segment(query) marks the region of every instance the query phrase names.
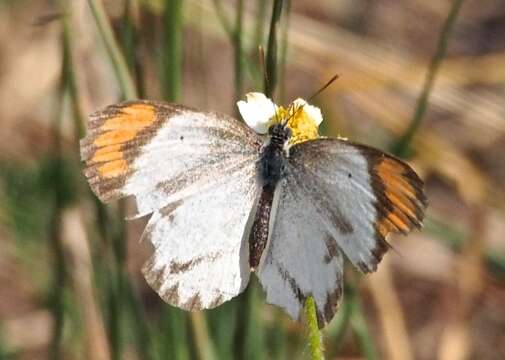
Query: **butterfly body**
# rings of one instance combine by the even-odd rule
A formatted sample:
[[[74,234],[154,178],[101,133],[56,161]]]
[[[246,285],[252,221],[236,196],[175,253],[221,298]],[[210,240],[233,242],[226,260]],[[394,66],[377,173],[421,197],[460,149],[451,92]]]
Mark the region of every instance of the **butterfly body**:
[[[274,124],[269,129],[269,138],[266,142],[261,151],[260,160],[260,169],[259,173],[261,180],[264,184],[264,188],[268,188],[272,192],[282,175],[286,152],[285,147],[291,136],[291,132],[289,128],[281,124]]]
[[[113,105],[91,115],[87,137],[81,141],[81,156],[86,165],[85,173],[93,191],[103,202],[134,195],[138,216],[151,215],[143,237],[153,245],[153,255],[142,269],[147,281],[166,302],[187,310],[214,308],[238,294],[248,285],[250,273],[254,271],[265,291],[267,302],[280,306],[296,320],[308,295],[314,298],[320,326],[327,324],[335,314],[342,296],[344,256],[364,273],[374,271],[388,247],[385,236],[393,232],[406,233],[421,224],[426,203],[421,180],[407,164],[378,150],[338,139],[318,138],[316,117],[321,115],[308,105],[290,117],[262,128],[264,136],[242,122],[225,115],[200,111],[174,104],[146,101],[138,101]],[[271,102],[262,108],[267,112],[274,108]]]

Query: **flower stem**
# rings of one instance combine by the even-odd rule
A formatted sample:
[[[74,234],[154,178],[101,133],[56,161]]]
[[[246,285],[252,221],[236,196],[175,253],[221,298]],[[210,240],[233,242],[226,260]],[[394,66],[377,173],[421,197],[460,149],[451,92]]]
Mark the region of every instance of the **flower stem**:
[[[309,335],[308,333],[311,358],[313,360],[320,360],[324,359],[323,350],[322,338],[321,334],[319,330],[316,309],[315,303],[313,297],[309,296],[306,301],[304,307]]]

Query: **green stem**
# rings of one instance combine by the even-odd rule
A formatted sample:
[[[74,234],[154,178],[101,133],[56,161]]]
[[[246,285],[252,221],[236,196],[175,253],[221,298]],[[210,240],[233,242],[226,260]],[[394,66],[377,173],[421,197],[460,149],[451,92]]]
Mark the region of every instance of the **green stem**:
[[[54,321],[53,325],[51,341],[49,351],[49,358],[55,360],[63,358],[61,342],[62,342],[64,321],[64,304],[63,300],[66,281],[66,266],[63,245],[61,241],[61,210],[63,203],[59,189],[62,181],[61,155],[62,155],[61,145],[62,105],[62,97],[68,85],[68,77],[70,63],[67,50],[65,44],[65,36],[62,40],[63,60],[61,79],[58,90],[59,94],[54,119],[54,123],[52,128],[53,134],[53,139],[52,150],[56,160],[52,170],[52,178],[54,194],[53,212],[51,217],[50,226],[50,243],[49,245],[54,256],[52,287],[50,301],[51,308]]]
[[[121,36],[122,48],[124,49],[125,59],[127,63],[128,68],[131,73],[134,73],[135,65],[135,59],[136,35],[136,30],[134,22],[134,14],[136,7],[135,0],[124,0],[124,15],[122,21],[122,27]]]
[[[161,315],[162,320],[161,323],[162,327],[159,333],[162,337],[162,349],[160,358],[164,359],[187,360],[191,358],[190,350],[192,347],[188,345],[188,328],[187,313],[175,308],[165,307],[165,308]]]
[[[115,72],[124,98],[129,99],[137,99],[137,91],[132,77],[128,69],[128,66],[115,38],[113,32],[112,28],[108,20],[101,0],[88,0],[88,2],[100,34],[104,43]]]
[[[265,358],[265,354],[264,329],[261,325],[259,318],[258,289],[258,283],[255,281],[251,281],[246,291],[239,296],[236,321],[237,321],[236,331],[234,337],[234,346],[235,358],[239,359],[244,358],[253,360],[256,359],[260,360]]]
[[[244,4],[243,0],[239,0],[237,6],[235,21],[234,38],[234,56],[235,78],[235,96],[234,103],[242,98],[243,92],[243,69],[244,65],[242,57],[243,51],[243,45],[242,41],[243,37],[243,27],[242,29],[244,10],[243,12]],[[237,113],[238,118],[240,118],[239,114]],[[236,111],[238,112],[238,108]]]
[[[165,25],[163,60],[162,66],[163,81],[164,79],[163,90],[164,98],[170,101],[175,101],[179,98],[180,94],[182,67],[182,0],[166,0],[165,4],[164,27]]]
[[[121,322],[122,315],[121,296],[121,286],[117,269],[113,269],[109,275],[108,273],[107,284],[107,288],[108,292],[107,297],[108,317],[107,321],[109,342],[111,350],[111,360],[118,360],[122,358],[123,336]]]
[[[259,52],[259,48],[263,46],[265,29],[264,28],[265,21],[267,14],[267,4],[266,0],[258,0],[256,9],[255,22],[254,39],[253,46],[250,50],[252,59],[258,59]],[[258,89],[264,86],[263,84],[264,78],[265,70],[262,65],[264,65],[264,58],[259,61],[254,61],[250,67],[250,71],[254,82],[254,88]]]
[[[199,360],[212,360],[217,359],[215,353],[214,346],[210,338],[208,331],[207,322],[204,313],[201,311],[197,311],[190,313],[192,328],[197,356]]]
[[[132,323],[131,327],[138,330],[135,331],[135,340],[137,344],[137,350],[139,358],[147,360],[154,359],[156,358],[153,351],[152,336],[151,330],[149,326],[149,322],[147,318],[143,307],[141,301],[138,297],[138,292],[131,283],[127,288],[128,293],[126,295],[131,314],[130,318]]]
[[[265,93],[267,97],[271,98],[274,92],[277,80],[277,26],[279,22],[282,10],[283,4],[283,0],[275,0],[273,4],[268,41],[266,59],[266,71],[268,80],[265,84]]]
[[[409,153],[409,148],[413,138],[417,131],[422,121],[426,111],[430,94],[432,90],[437,73],[446,53],[449,38],[458,14],[464,0],[453,0],[449,14],[444,23],[439,37],[436,51],[430,63],[423,87],[421,94],[417,102],[416,108],[408,128],[398,141],[393,145],[392,150],[393,153],[399,156],[406,157]]]
[[[324,359],[323,350],[322,336],[319,330],[316,310],[316,306],[313,298],[310,295],[306,300],[304,307],[305,312],[306,316],[307,326],[309,333],[309,343],[311,356],[311,360],[319,360]]]
[[[291,0],[286,0],[285,3],[286,13],[285,18],[281,26],[281,42],[280,55],[279,74],[280,92],[279,90],[280,95],[279,96],[280,102],[285,102],[285,82],[284,82],[286,66],[287,57],[288,39],[288,34],[290,15],[291,4]]]
[[[50,228],[51,249],[54,256],[53,271],[53,283],[51,293],[51,304],[53,319],[54,319],[50,347],[50,358],[55,360],[62,358],[62,349],[61,345],[63,333],[64,319],[64,304],[63,300],[66,281],[66,270],[64,253],[59,232],[60,232],[61,213],[56,204],[52,218]]]
[[[63,55],[66,63],[64,64],[63,71],[65,71],[65,76],[67,83],[67,87],[71,101],[74,123],[76,145],[78,146],[78,141],[84,134],[85,115],[80,102],[80,96],[73,64],[74,64],[72,49],[72,44],[73,36],[69,20],[69,10],[64,1],[60,0],[60,7],[63,13],[68,15],[62,17],[63,33]]]

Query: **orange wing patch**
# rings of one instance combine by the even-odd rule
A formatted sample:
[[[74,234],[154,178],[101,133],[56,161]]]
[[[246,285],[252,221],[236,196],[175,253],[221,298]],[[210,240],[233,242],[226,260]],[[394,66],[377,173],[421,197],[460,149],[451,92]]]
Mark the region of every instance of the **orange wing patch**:
[[[101,176],[105,178],[111,178],[119,176],[126,173],[126,172],[128,168],[127,162],[123,159],[119,159],[121,160],[117,160],[109,162],[108,162],[102,165],[97,169],[100,175]]]
[[[424,210],[427,204],[427,200],[423,192],[423,183],[412,169],[408,165],[397,159],[387,156],[383,156],[373,166],[372,170],[375,176],[374,187],[378,198],[377,209],[380,214],[377,225],[377,229],[381,237],[384,238],[391,232],[400,232],[404,234],[408,233],[414,227],[420,228],[424,215]]]
[[[151,129],[155,126],[160,118],[159,114],[160,108],[154,103],[143,101],[127,102],[121,104],[110,106],[103,110],[91,115],[88,130],[88,136],[81,141],[81,150],[82,158],[86,163],[87,167],[85,173],[96,194],[101,198],[106,200],[112,197],[120,188],[130,169],[130,164],[135,154],[139,149],[143,141],[142,140],[152,133]]]
[[[114,177],[126,173],[128,166],[126,161],[123,157],[122,144],[126,143],[136,138],[137,134],[154,123],[156,116],[155,110],[153,106],[148,104],[138,103],[123,108],[114,116],[107,119],[99,129],[100,135],[96,137],[92,144],[97,149],[88,164],[105,163],[97,168],[99,175],[106,178]]]

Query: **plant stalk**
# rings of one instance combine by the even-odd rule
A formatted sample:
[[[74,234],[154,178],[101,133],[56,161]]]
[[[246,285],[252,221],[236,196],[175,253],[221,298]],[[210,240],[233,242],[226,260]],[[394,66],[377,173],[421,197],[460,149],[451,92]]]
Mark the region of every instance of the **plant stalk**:
[[[100,34],[104,43],[118,80],[122,94],[125,99],[132,100],[137,98],[137,91],[132,77],[128,69],[127,63],[114,36],[112,28],[108,20],[101,0],[88,0],[88,2]]]
[[[450,11],[443,25],[438,41],[436,52],[431,60],[422,90],[417,102],[413,116],[407,129],[397,142],[392,146],[392,151],[396,156],[405,157],[409,155],[409,148],[414,136],[419,128],[426,112],[428,105],[428,100],[432,90],[437,73],[445,56],[451,32],[453,28],[458,14],[464,0],[453,0]]]
[[[321,334],[319,330],[317,317],[316,306],[313,297],[309,296],[305,302],[304,308],[306,316],[307,325],[310,351],[311,356],[311,360],[320,360],[324,359],[322,338]]]

